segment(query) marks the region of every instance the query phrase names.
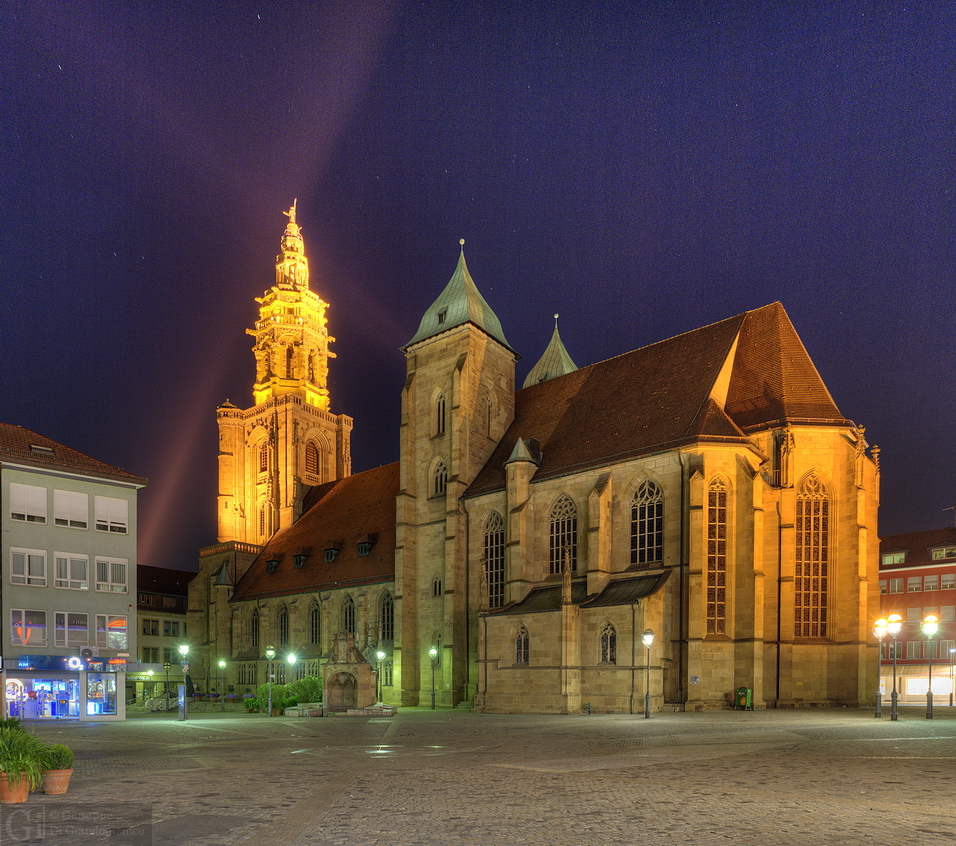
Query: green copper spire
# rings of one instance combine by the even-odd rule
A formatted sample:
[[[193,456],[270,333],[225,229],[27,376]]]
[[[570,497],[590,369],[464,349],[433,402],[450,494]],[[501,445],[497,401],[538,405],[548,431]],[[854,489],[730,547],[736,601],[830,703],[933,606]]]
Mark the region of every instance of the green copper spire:
[[[528,374],[522,386],[524,388],[574,371],[578,369],[564,346],[559,334],[557,323],[558,315],[555,314],[555,326],[552,337],[544,353]]]
[[[468,271],[463,252],[464,238],[460,242],[462,248],[457,267],[446,287],[425,313],[416,334],[405,346],[406,347],[460,325],[470,323],[476,326],[509,349],[512,349],[505,337],[499,320],[478,290]]]

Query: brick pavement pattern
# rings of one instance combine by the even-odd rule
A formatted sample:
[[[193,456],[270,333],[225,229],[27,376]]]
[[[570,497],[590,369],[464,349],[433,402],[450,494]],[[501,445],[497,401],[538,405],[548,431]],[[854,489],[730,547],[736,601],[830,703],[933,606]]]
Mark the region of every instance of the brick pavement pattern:
[[[930,722],[919,709],[903,708],[897,723],[861,710],[688,713],[594,716],[481,715],[458,711],[402,710],[395,718],[268,718],[263,715],[203,713],[180,723],[174,714],[136,715],[124,723],[38,724],[35,732],[46,741],[68,743],[77,754],[73,781],[66,797],[33,793],[25,806],[0,806],[0,844],[27,843],[48,846],[217,846],[591,846],[749,843],[771,846],[856,845],[865,842],[956,843],[956,714],[944,706]],[[44,822],[69,809],[98,809],[106,822],[96,831],[73,827],[66,833]],[[129,819],[141,826],[124,834]]]

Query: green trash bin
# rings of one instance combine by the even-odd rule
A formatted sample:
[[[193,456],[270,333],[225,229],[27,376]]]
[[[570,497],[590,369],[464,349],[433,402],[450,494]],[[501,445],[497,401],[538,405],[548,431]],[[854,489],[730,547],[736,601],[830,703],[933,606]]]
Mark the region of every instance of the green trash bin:
[[[735,697],[735,709],[749,710],[753,710],[752,697],[753,690],[749,688],[741,687],[736,690]]]

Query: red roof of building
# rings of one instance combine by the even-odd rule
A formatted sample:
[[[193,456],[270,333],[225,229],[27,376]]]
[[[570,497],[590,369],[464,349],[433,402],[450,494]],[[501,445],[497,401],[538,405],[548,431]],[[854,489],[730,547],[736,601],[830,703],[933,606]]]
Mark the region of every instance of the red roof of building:
[[[519,437],[539,440],[543,458],[534,478],[538,480],[608,464],[702,440],[745,441],[748,433],[792,421],[854,425],[841,415],[780,303],[775,303],[522,389],[516,393],[515,419],[483,469],[477,475],[465,495],[473,496],[505,487],[504,467]],[[710,396],[736,344],[724,408]]]
[[[305,499],[303,513],[293,526],[277,531],[237,584],[232,599],[237,601],[302,593],[335,587],[376,583],[393,579],[396,526],[396,498],[399,491],[399,466],[397,462],[312,488]],[[330,548],[339,549],[333,561],[327,562],[325,551]],[[361,556],[360,543],[372,545],[367,555]],[[296,556],[306,556],[301,567],[296,567]],[[270,573],[268,562],[279,562]]]
[[[147,484],[146,479],[88,456],[76,450],[30,430],[16,425],[0,423],[0,464],[6,459],[21,464],[35,467],[64,470],[68,472],[105,477],[127,481],[143,486]]]
[[[945,559],[932,559],[930,549],[943,546],[956,548],[956,528],[950,526],[945,528],[920,531],[888,536],[881,539],[880,546],[880,553],[901,552],[907,552],[906,561],[902,564],[881,565],[881,569],[895,569],[945,563]]]

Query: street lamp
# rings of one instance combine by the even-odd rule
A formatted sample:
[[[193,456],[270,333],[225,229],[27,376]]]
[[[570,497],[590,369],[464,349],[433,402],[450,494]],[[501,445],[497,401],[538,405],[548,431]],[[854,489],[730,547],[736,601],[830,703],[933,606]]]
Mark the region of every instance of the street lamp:
[[[220,669],[220,689],[221,709],[224,713],[225,707],[225,695],[224,672],[226,665],[226,660],[219,660],[218,664]]]
[[[273,669],[272,662],[275,656],[276,652],[275,648],[271,645],[266,647],[265,652],[266,657],[269,663],[267,672],[268,678],[268,716],[272,717],[272,689]]]
[[[429,654],[431,657],[431,709],[435,711],[436,705],[435,680],[435,669],[437,661],[437,657],[438,653],[436,647],[430,647]]]
[[[171,668],[171,662],[165,662],[163,666],[165,673],[165,710],[168,711],[169,709],[169,686],[168,682],[169,676],[169,672]]]
[[[297,656],[291,651],[287,656],[287,661],[289,665],[289,677],[291,682],[295,682],[295,667],[297,660]]]
[[[646,674],[645,697],[645,704],[644,715],[645,719],[650,719],[650,650],[655,637],[654,631],[648,628],[641,634],[641,639],[646,648]]]
[[[898,721],[898,702],[897,679],[897,639],[902,627],[902,617],[898,614],[890,614],[887,619],[887,630],[893,639],[893,686],[891,696],[891,721]]]
[[[147,681],[149,685],[149,697],[144,696],[144,700],[147,698],[152,698],[154,692],[152,675],[153,676],[155,671],[151,670],[147,670]]]
[[[382,700],[381,691],[381,670],[386,653],[380,650],[376,654],[378,661],[376,672],[377,690],[377,700],[380,704]]]
[[[886,619],[880,618],[874,625],[873,631],[878,641],[878,666],[877,685],[875,715],[876,718],[881,718],[882,714],[882,693],[880,683],[881,676],[882,646],[883,640],[888,632],[888,623]]]
[[[928,673],[927,706],[926,719],[933,719],[933,702],[932,683],[933,677],[932,662],[935,643],[933,639],[939,630],[939,620],[936,615],[928,614],[920,625],[923,632],[927,637],[929,645],[928,654],[929,658]]]

